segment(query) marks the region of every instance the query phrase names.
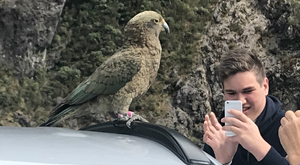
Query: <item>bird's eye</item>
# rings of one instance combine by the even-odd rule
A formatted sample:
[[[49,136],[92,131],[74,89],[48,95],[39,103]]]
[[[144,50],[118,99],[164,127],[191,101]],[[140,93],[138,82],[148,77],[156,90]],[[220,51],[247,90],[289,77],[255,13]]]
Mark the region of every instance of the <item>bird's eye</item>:
[[[160,21],[158,19],[154,19],[154,22],[157,23]]]

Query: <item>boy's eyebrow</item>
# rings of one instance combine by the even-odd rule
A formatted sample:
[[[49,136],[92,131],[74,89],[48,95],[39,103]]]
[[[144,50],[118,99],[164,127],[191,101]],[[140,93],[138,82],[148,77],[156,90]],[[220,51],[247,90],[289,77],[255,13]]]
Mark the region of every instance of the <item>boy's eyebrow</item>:
[[[241,90],[243,91],[252,90],[255,88],[252,86],[248,87],[245,88]],[[228,89],[224,90],[224,92],[236,92],[236,91],[231,89]]]

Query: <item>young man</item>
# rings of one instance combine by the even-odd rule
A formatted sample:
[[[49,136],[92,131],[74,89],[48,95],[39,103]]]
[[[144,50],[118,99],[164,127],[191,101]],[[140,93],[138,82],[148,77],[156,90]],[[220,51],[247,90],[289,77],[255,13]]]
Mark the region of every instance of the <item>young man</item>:
[[[294,113],[293,111],[287,111],[285,115],[286,116],[281,119],[281,125],[279,129],[279,137],[284,149],[287,153],[287,158],[290,164],[293,165],[299,165],[300,163],[300,110],[298,110]]]
[[[231,51],[229,51],[222,56],[219,68],[219,73],[220,79],[224,93],[225,100],[242,100],[243,112],[235,110],[228,110],[229,113],[237,117],[238,118],[228,117],[224,117],[224,111],[218,121],[216,117],[213,113],[205,116],[203,141],[206,143],[203,150],[216,158],[221,164],[242,165],[254,165],[258,164],[269,165],[284,165],[289,164],[285,158],[286,154],[280,142],[278,135],[278,130],[280,126],[280,119],[284,116],[285,112],[280,109],[281,102],[273,96],[268,96],[269,85],[266,76],[264,67],[255,54],[243,49],[238,49]],[[225,137],[225,131],[231,131],[237,135],[233,137]],[[233,126],[221,126],[225,123],[229,123]]]

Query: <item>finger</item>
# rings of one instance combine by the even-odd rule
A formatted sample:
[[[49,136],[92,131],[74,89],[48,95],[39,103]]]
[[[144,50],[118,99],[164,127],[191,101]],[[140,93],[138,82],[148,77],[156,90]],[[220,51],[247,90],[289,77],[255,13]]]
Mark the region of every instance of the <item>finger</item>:
[[[203,141],[204,143],[208,143],[208,138],[206,134],[204,134],[203,137]]]
[[[296,110],[295,113],[296,116],[299,117],[300,117],[300,110]]]
[[[218,130],[222,129],[222,127],[218,121],[214,113],[212,111],[210,114],[211,118],[211,122],[213,126],[214,126],[216,130]]]
[[[236,136],[232,136],[230,137],[226,137],[226,141],[228,141],[232,143],[233,142],[238,143],[238,137]]]
[[[210,119],[208,119],[210,118],[205,116],[205,120],[207,123],[207,124],[209,131],[210,131],[214,134],[217,130],[216,129],[212,124]]]
[[[208,137],[208,136],[205,132],[203,136],[203,140],[206,144],[207,143]]]
[[[287,125],[286,124],[288,121],[286,117],[284,117],[280,120],[281,126]]]
[[[240,131],[239,132],[240,129],[234,125],[225,125],[227,126],[223,126],[222,129],[225,131],[230,131],[236,134],[237,135],[238,135]]]
[[[204,121],[203,127],[204,131],[205,132],[209,130],[207,121]]]
[[[206,133],[208,130],[207,121],[204,121],[203,126],[204,132],[203,137],[203,141],[206,142],[208,138],[207,133]]]
[[[278,135],[280,140],[282,139],[282,135],[284,135],[283,131],[283,127],[281,126],[280,126],[278,131]]]
[[[211,121],[210,120],[209,115],[206,114],[205,117],[206,124],[209,126],[211,125]]]
[[[228,123],[237,127],[242,127],[243,123],[240,119],[233,117],[225,117],[221,119],[222,122],[227,123]]]
[[[209,127],[209,131],[213,133],[214,134],[218,131],[216,129],[210,122],[209,120],[208,124],[209,122],[208,127]]]
[[[233,115],[237,117],[237,118],[243,122],[249,122],[247,121],[252,120],[250,119],[242,112],[238,110],[236,110],[230,109],[232,110],[228,110],[228,113]]]
[[[212,126],[212,123],[211,125],[210,120],[206,121],[205,121],[203,126],[204,130],[205,133],[212,132],[210,133],[215,133],[216,132],[216,128],[215,130],[214,126]]]
[[[209,143],[207,142],[212,139],[212,134],[209,128],[207,121],[205,121],[203,125],[204,131],[203,140],[205,143]]]
[[[286,110],[285,117],[288,121],[294,120],[293,119],[296,117],[293,111],[289,110],[287,112]]]
[[[212,140],[213,134],[210,132],[206,132],[203,137],[203,140],[205,143],[209,143],[210,140]]]
[[[211,120],[209,118],[209,115],[207,113],[205,116],[205,121]]]
[[[209,123],[208,123],[210,119],[209,118],[209,117],[206,113],[205,118],[205,120],[203,124],[203,126],[204,132],[209,130],[209,126],[208,128]]]

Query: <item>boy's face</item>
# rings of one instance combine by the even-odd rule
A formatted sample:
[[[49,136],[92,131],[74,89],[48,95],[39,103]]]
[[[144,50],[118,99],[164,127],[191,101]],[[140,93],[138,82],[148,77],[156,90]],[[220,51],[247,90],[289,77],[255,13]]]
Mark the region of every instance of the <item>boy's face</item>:
[[[265,106],[266,102],[266,95],[268,95],[269,86],[267,78],[264,78],[262,85],[257,82],[256,77],[253,72],[249,71],[245,72],[241,72],[231,76],[226,79],[223,84],[223,88],[225,99],[226,100],[241,100],[243,105],[243,113],[252,120],[254,121],[260,114],[263,110]]]

